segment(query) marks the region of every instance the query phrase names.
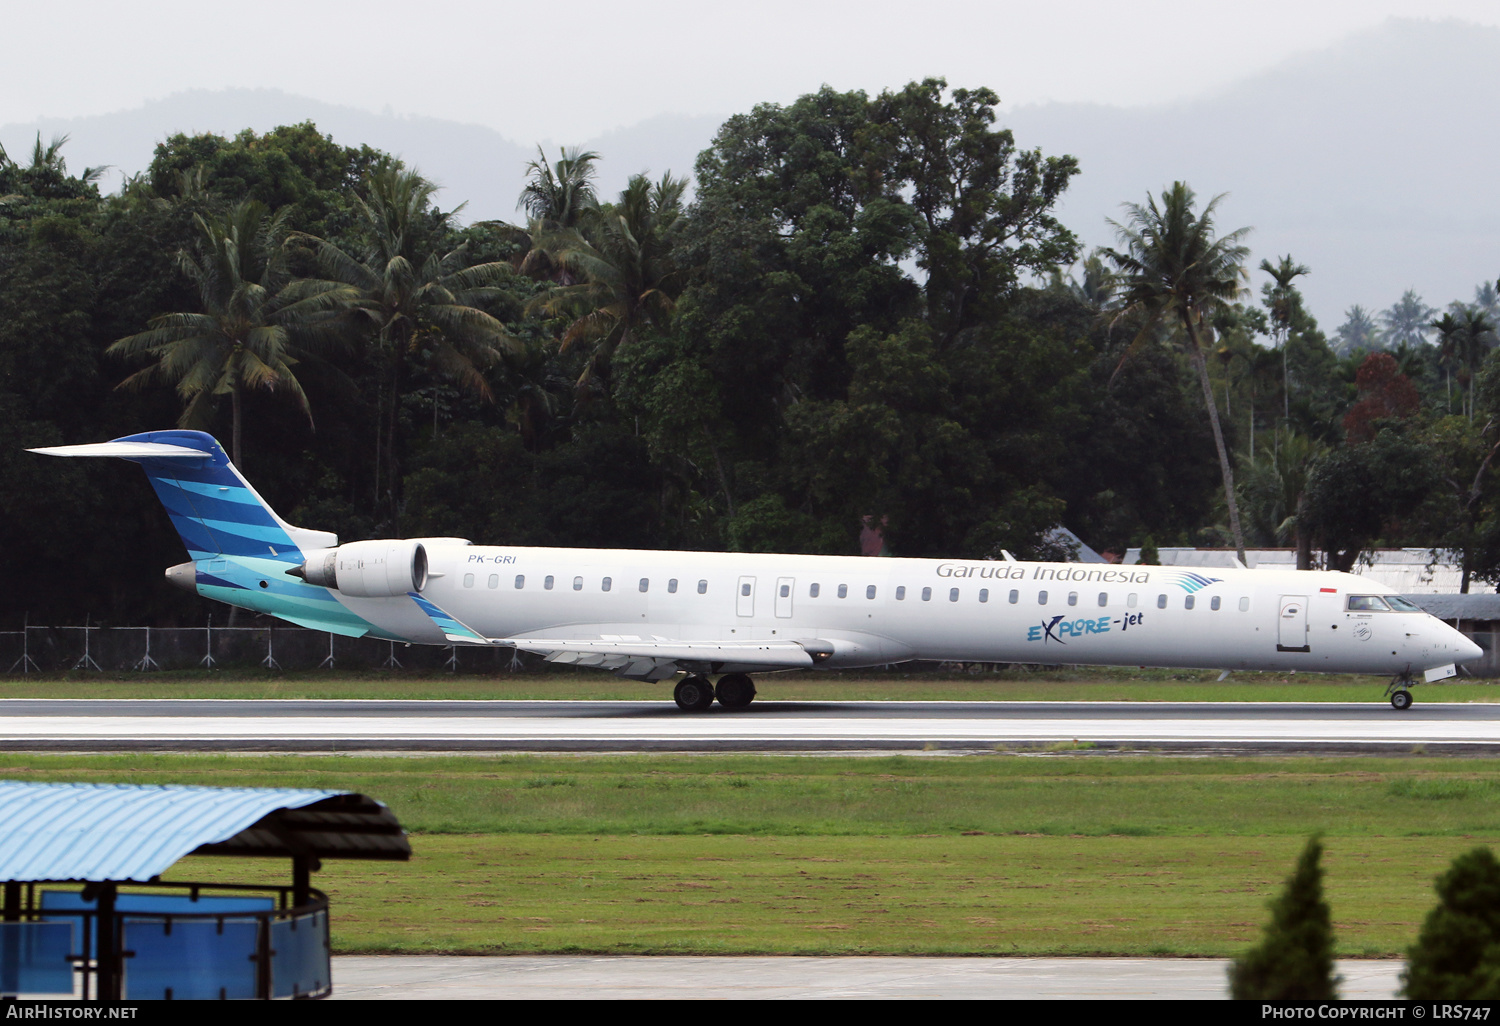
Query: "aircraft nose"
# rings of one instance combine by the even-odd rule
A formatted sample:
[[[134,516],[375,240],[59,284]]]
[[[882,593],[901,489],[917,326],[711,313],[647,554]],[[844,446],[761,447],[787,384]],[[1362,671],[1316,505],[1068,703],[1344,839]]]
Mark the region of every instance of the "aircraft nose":
[[[1482,658],[1484,651],[1479,645],[1467,638],[1463,638],[1457,645],[1458,650],[1456,662],[1461,663],[1468,663]]]

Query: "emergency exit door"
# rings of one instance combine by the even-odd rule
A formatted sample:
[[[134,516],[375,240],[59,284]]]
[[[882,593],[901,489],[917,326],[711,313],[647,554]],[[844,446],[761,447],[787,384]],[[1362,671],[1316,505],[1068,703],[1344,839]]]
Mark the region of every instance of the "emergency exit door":
[[[1310,652],[1308,636],[1307,596],[1282,596],[1279,607],[1278,640],[1277,650],[1281,652]]]
[[[775,601],[775,615],[780,618],[790,618],[793,614],[793,598],[795,590],[795,579],[787,577],[778,579]]]
[[[743,576],[739,578],[736,599],[736,606],[737,614],[742,617],[750,617],[754,615],[755,595],[755,588],[756,578],[752,576]]]

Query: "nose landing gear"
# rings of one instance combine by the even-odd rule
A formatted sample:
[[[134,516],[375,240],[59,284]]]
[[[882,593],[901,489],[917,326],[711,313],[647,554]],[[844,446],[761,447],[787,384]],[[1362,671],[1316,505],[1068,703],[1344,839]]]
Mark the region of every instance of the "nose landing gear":
[[[1387,688],[1385,693],[1394,709],[1398,711],[1404,711],[1410,708],[1413,703],[1413,698],[1409,688],[1415,686],[1416,682],[1409,673],[1402,673],[1393,678]]]

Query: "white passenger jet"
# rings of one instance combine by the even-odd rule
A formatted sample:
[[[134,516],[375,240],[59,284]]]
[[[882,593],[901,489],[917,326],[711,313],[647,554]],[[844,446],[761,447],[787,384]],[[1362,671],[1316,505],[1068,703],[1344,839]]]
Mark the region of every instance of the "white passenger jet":
[[[1387,694],[1396,710],[1408,709],[1417,673],[1430,682],[1456,675],[1456,665],[1482,656],[1477,644],[1382,586],[1346,573],[1022,562],[767,554],[480,546],[458,537],[340,542],[332,533],[292,527],[270,508],[207,433],[175,430],[137,434],[102,443],[32,449],[53,456],[111,456],[141,464],[192,558],[165,571],[169,580],[200,595],[325,632],[419,644],[502,646],[542,655],[551,662],[609,669],[631,680],[676,681],[674,699],[685,710],[748,707],[757,692],[749,674],[789,669],[869,667],[912,660],[1180,667],[1391,674]]]

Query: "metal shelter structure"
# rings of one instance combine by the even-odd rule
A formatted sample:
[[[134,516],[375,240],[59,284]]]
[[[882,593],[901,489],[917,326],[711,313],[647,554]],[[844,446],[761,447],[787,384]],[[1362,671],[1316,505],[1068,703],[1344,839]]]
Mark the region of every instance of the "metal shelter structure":
[[[0,782],[0,879],[4,885],[0,919],[0,995],[58,995],[94,999],[323,997],[330,993],[328,899],[309,882],[324,858],[407,860],[411,850],[404,831],[388,807],[361,794],[319,790]],[[161,875],[186,854],[289,858],[291,885],[221,884],[161,881]]]

